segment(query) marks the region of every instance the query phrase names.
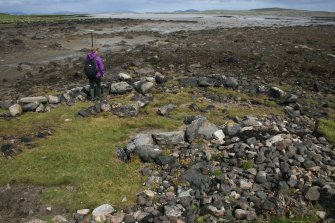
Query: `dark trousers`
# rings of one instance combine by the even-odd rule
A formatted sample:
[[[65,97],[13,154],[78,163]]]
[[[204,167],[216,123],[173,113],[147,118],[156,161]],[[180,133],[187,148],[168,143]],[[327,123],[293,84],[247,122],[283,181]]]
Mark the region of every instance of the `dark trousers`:
[[[100,97],[102,92],[101,85],[101,77],[96,77],[94,78],[89,78],[90,92],[91,95],[90,95],[92,99],[96,97]]]
[[[97,88],[101,89],[101,79],[100,77],[90,78],[89,80],[90,88],[95,88],[93,87],[97,86]]]

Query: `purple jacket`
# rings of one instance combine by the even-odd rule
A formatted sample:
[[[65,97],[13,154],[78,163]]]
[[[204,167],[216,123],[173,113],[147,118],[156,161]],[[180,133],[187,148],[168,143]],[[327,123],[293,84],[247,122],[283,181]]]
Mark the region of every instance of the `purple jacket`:
[[[89,59],[93,59],[94,57],[96,65],[98,73],[97,71],[97,73],[96,77],[103,77],[104,75],[104,66],[102,58],[100,56],[93,52],[89,52],[91,53],[88,53],[86,58],[84,62],[85,64],[87,63]]]

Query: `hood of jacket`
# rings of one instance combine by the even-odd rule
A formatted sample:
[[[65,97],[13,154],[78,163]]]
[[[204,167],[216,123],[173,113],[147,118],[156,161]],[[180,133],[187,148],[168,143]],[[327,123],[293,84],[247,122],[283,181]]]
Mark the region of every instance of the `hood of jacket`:
[[[96,57],[97,56],[95,52],[90,52],[88,55],[89,58],[92,59]]]

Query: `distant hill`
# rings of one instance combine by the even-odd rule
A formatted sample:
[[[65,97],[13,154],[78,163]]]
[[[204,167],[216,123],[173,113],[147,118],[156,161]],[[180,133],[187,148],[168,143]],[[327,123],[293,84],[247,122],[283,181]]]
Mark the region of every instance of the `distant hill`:
[[[135,14],[138,12],[127,10],[117,10],[110,12],[105,12],[108,13],[130,13]]]
[[[309,17],[323,17],[321,16],[330,17],[335,17],[335,12],[318,11],[298,10],[294,9],[278,8],[258,8],[260,9],[242,10],[211,10],[203,11],[200,13],[209,14],[231,15],[251,16],[255,16],[259,15],[264,16],[279,16],[298,17],[304,16]]]
[[[13,11],[11,12],[5,12],[5,14],[16,15],[26,15],[26,13],[19,11]]]
[[[278,12],[283,11],[305,11],[303,10],[287,9],[283,8],[275,7],[273,8],[267,8],[251,9],[250,11],[262,12],[273,11],[280,11]]]
[[[77,12],[65,11],[61,11],[52,13],[50,14],[54,15],[68,15],[79,14],[81,14]]]
[[[199,12],[199,11],[194,9],[191,9],[187,10],[180,10],[174,12],[176,13],[192,13]]]

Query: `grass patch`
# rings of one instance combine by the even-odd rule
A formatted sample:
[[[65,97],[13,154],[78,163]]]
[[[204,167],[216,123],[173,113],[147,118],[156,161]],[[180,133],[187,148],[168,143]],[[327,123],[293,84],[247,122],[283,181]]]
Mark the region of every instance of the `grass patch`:
[[[215,94],[227,96],[227,97],[235,99],[240,98],[241,101],[247,101],[252,99],[253,98],[241,92],[235,90],[223,88],[208,87],[207,89],[209,93],[213,93]]]
[[[319,104],[319,103],[316,99],[312,98],[305,98],[301,100],[304,102],[304,103],[309,105],[310,106],[315,106]]]
[[[227,108],[224,104],[216,103],[212,103],[207,100],[203,100],[198,97],[194,97],[194,90],[186,88],[183,92],[180,92],[176,94],[169,93],[165,94],[158,94],[154,96],[154,101],[147,106],[142,112],[148,115],[155,115],[159,107],[172,103],[176,104],[178,106],[169,114],[172,118],[182,122],[187,116],[201,114],[207,117],[207,119],[217,125],[223,124],[228,116],[234,116],[243,117],[247,115],[256,116],[261,116],[273,114],[274,115],[284,115],[284,111],[282,107],[277,105],[269,107],[262,105],[257,105],[253,106],[245,103],[245,105],[242,104],[230,105]],[[193,111],[187,107],[192,103],[194,103],[201,108],[205,108],[210,105],[214,105],[214,108],[210,112],[206,113],[202,113],[198,111]],[[218,89],[212,88],[221,92],[227,89]],[[230,92],[235,93],[235,91],[229,90],[227,91]],[[244,94],[242,93],[236,92],[239,94]]]
[[[319,119],[318,122],[317,128],[317,132],[322,135],[330,142],[334,144],[335,142],[335,121],[333,120]]]
[[[329,103],[329,107],[333,109],[335,109],[335,96],[330,94],[328,95],[326,96],[328,97],[326,97]]]
[[[263,105],[269,107],[279,107],[275,101],[271,101],[267,96],[263,95],[254,96],[250,96],[244,93],[234,90],[230,89],[220,88],[209,87],[208,90],[209,93],[211,93],[228,97],[229,98],[237,100],[238,99],[243,102],[253,102],[251,103],[256,104]]]
[[[26,150],[12,160],[0,159],[0,186],[9,183],[22,183],[48,186],[48,188],[43,197],[49,203],[63,205],[71,210],[82,208],[91,208],[104,203],[110,203],[117,208],[125,208],[135,202],[136,194],[141,188],[141,177],[138,170],[142,164],[138,161],[126,164],[117,159],[115,150],[117,146],[125,144],[130,139],[130,135],[136,130],[149,128],[174,129],[182,124],[178,121],[157,116],[141,116],[134,118],[119,118],[110,114],[85,119],[73,116],[79,111],[80,105],[72,107],[63,106],[45,114],[37,114],[27,113],[20,117],[20,121],[16,120],[7,121],[1,120],[1,135],[10,134],[26,133],[35,129],[35,125],[52,125],[57,126],[56,132],[47,139],[38,140],[36,148],[32,150]],[[63,118],[72,118],[73,122],[64,122]],[[124,196],[128,198],[127,202],[121,203]],[[76,190],[68,190],[66,186],[70,186]]]
[[[243,117],[248,115],[251,116],[263,116],[272,114],[275,115],[284,115],[284,112],[283,108],[277,107],[254,107],[244,106],[246,107],[239,106],[235,106],[237,107],[233,107],[227,108],[227,113],[228,113],[232,116],[234,116]]]

